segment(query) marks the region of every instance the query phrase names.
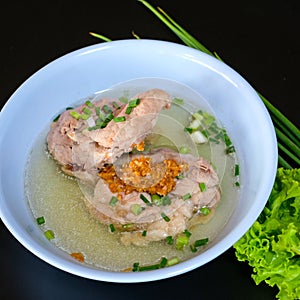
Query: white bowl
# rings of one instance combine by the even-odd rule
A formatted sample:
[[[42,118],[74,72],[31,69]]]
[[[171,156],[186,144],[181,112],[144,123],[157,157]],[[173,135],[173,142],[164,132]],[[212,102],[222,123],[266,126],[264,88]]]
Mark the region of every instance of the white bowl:
[[[0,176],[0,209],[1,219],[17,240],[38,257],[58,268],[85,278],[111,282],[139,282],[156,280],[171,277],[195,269],[217,257],[233,245],[250,227],[260,214],[267,200],[274,182],[277,165],[277,144],[273,126],[266,108],[251,86],[237,73],[225,64],[199,51],[173,43],[151,40],[124,40],[99,44],[81,49],[66,55],[47,65],[25,81],[11,97],[2,110],[0,117],[0,159],[1,163]],[[42,232],[37,227],[24,197],[24,171],[26,160],[34,142],[41,131],[57,113],[73,102],[124,81],[145,77],[158,78],[178,82],[192,89],[203,96],[227,130],[236,147],[241,171],[242,184],[240,188],[240,198],[236,208],[226,225],[210,245],[206,251],[191,259],[170,267],[152,271],[135,273],[111,272],[94,268],[75,261],[67,254],[55,247],[45,239]]]

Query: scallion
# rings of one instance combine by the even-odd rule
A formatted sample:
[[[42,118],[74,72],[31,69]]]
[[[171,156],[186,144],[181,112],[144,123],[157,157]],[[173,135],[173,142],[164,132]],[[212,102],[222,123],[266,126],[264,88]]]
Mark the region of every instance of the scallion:
[[[49,229],[48,231],[47,229],[44,233],[45,237],[49,240],[56,238],[55,237],[54,232],[53,231]]]
[[[70,116],[71,116],[76,119],[79,120],[81,118],[81,114],[76,111],[70,111]]]
[[[189,244],[189,236],[188,236],[185,234],[182,234],[178,235],[178,236],[176,240],[176,249],[179,250],[183,250],[183,248]]]
[[[180,105],[184,105],[184,100],[180,98],[174,98],[173,101],[174,104]]]
[[[119,109],[120,109],[120,105],[116,102],[114,100],[113,104],[114,108]]]
[[[151,203],[143,194],[140,194],[140,199],[145,203],[148,205],[152,204]]]
[[[142,214],[140,213],[144,210],[143,209],[138,203],[133,203],[135,204],[131,205],[131,209],[130,207],[131,212],[137,216],[137,215]]]
[[[110,232],[112,233],[116,231],[114,224],[109,224]]]
[[[188,147],[182,146],[181,148],[180,146],[179,153],[184,154],[186,154],[190,152],[190,149]]]
[[[162,211],[161,216],[166,222],[169,222],[170,220],[170,218],[163,212]]]
[[[118,202],[118,198],[114,196],[113,195],[109,203],[110,206],[115,207]]]
[[[209,208],[205,206],[202,207],[198,210],[205,216],[209,215],[211,211],[210,208]]]
[[[140,104],[140,100],[138,97],[137,99],[133,99],[129,101],[128,106],[132,108],[133,108]]]
[[[126,117],[124,116],[119,116],[121,117],[117,117],[113,118],[113,121],[117,123],[118,122],[122,122],[126,121]]]
[[[90,108],[94,108],[94,104],[89,100],[88,99],[85,103],[85,105],[89,107]]]
[[[206,190],[206,184],[204,182],[200,182],[199,185],[200,190],[201,192],[205,192]]]
[[[45,223],[45,219],[42,215],[41,217],[36,218],[37,224],[40,225],[44,224]]]
[[[142,235],[144,238],[147,234],[147,231],[145,229],[142,233]]]
[[[190,199],[192,197],[190,193],[188,193],[184,195],[183,194],[182,198],[184,201]]]
[[[172,245],[173,245],[174,241],[173,237],[171,236],[167,236],[166,239],[167,244]]]
[[[239,176],[239,165],[237,164],[235,164],[234,172],[234,176]]]

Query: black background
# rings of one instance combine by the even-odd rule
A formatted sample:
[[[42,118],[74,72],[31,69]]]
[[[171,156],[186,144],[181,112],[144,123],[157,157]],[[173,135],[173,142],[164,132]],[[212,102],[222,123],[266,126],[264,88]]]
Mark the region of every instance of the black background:
[[[209,49],[218,53],[224,61],[238,72],[257,90],[267,98],[288,117],[299,126],[299,111],[297,107],[299,99],[300,37],[300,2],[296,0],[209,1],[175,0],[150,1],[151,5],[160,6],[174,18]],[[0,96],[1,106],[6,102],[14,91],[32,74],[51,61],[73,50],[100,42],[87,33],[92,31],[102,34],[114,40],[132,38],[132,30],[142,38],[156,39],[180,42],[176,36],[139,2],[135,0],[95,1],[39,1],[33,2],[12,0],[0,3],[0,73]],[[12,299],[71,299],[75,300],[80,299],[176,299],[196,297],[200,299],[274,299],[278,289],[262,284],[256,286],[251,277],[251,268],[245,263],[237,261],[232,248],[211,262],[189,273],[172,278],[155,282],[132,284],[117,284],[101,282],[80,278],[57,269],[40,260],[23,247],[9,232],[0,221],[0,296],[1,300]]]

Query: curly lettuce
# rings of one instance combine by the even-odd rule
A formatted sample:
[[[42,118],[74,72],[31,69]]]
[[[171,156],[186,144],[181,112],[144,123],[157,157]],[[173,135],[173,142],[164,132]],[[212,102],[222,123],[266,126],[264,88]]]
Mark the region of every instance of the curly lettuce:
[[[281,300],[290,299],[300,299],[300,169],[287,169],[279,168],[271,194],[265,207],[260,216],[248,231],[234,246],[236,256],[239,261],[246,261],[253,269],[252,277],[257,285],[263,281],[272,286],[277,286],[279,291],[276,297]]]

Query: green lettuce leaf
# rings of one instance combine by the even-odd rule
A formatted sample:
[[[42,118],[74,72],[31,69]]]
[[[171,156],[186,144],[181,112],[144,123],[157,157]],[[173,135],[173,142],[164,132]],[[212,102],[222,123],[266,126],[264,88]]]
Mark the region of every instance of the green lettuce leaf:
[[[246,261],[253,269],[252,277],[257,285],[263,281],[272,286],[277,286],[279,292],[276,297],[281,300],[290,299],[300,299],[300,169],[288,169],[279,168],[271,194],[263,211],[256,221],[248,231],[234,246],[236,256],[239,261]]]

